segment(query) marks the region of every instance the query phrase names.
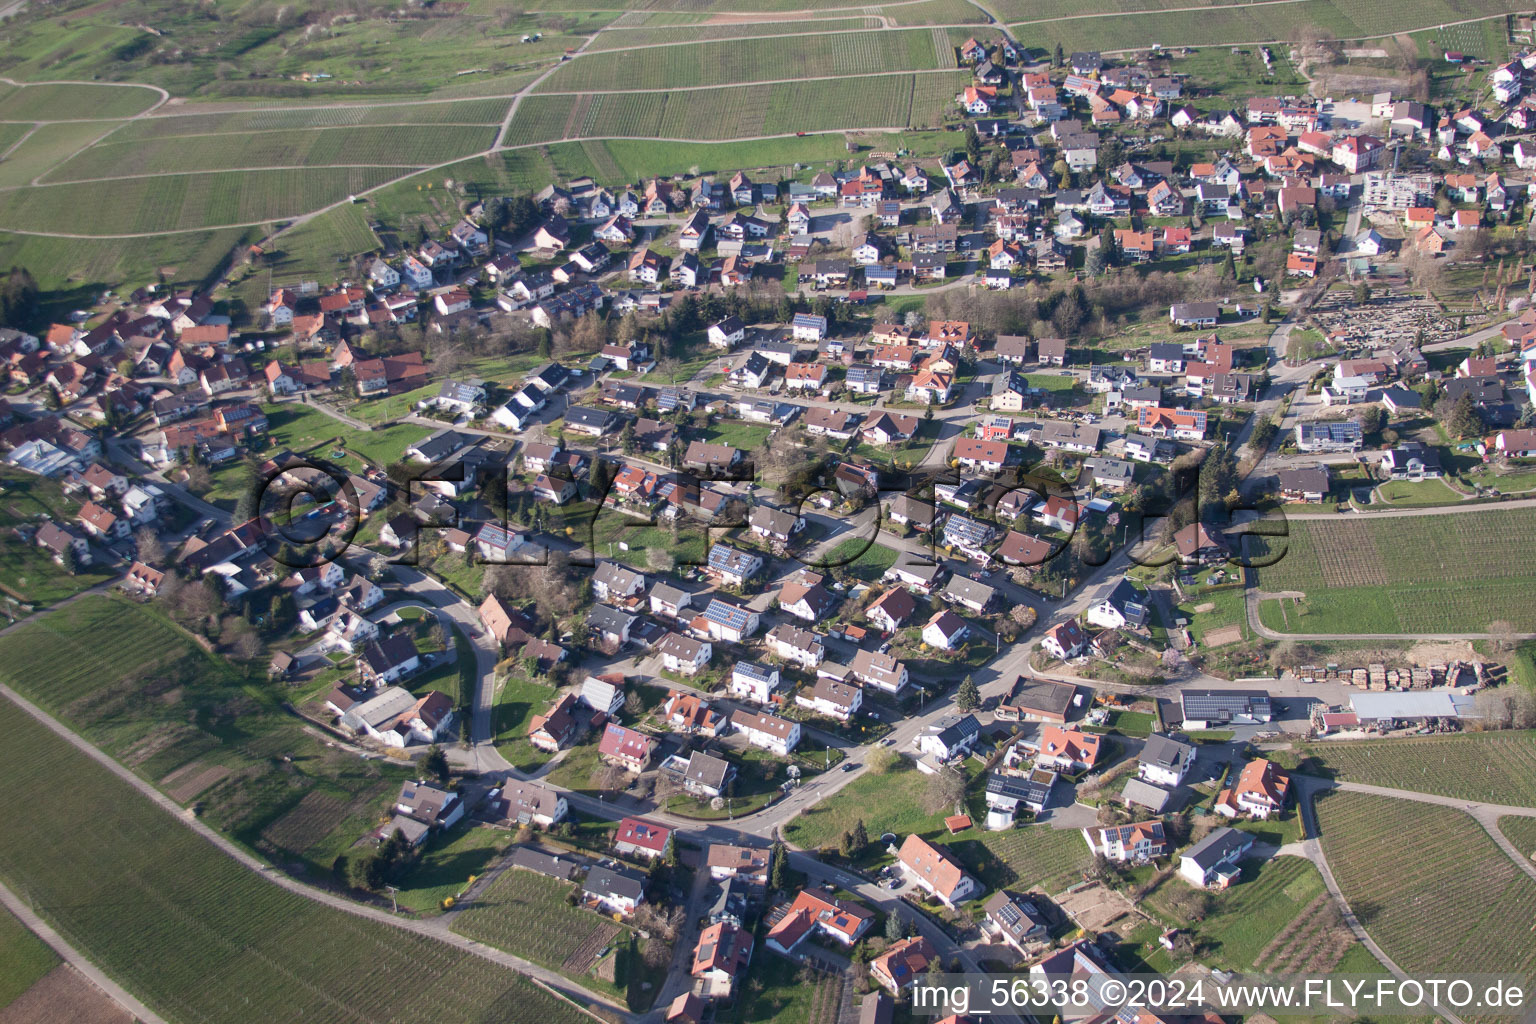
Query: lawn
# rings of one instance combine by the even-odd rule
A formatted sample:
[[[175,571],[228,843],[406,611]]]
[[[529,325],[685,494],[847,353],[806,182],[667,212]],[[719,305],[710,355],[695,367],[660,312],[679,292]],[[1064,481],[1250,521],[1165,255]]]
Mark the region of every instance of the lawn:
[[[34,983],[60,963],[60,959],[48,945],[30,931],[15,917],[6,911],[0,909],[0,1010],[10,1004]]]
[[[11,537],[0,549],[0,591],[25,604],[47,605],[106,581],[111,576],[87,568],[74,577],[54,562],[44,549]],[[23,525],[35,525],[45,521],[68,522],[75,518],[80,504],[64,496],[56,481],[0,466],[0,523],[8,530]]]
[[[785,827],[783,833],[787,841],[806,849],[835,847],[841,834],[852,829],[858,820],[863,820],[872,839],[888,831],[902,837],[911,832],[928,833],[943,830],[943,814],[928,814],[919,805],[919,797],[927,780],[904,758],[896,770],[884,775],[867,772],[832,796],[805,810]]]
[[[757,953],[751,964],[751,982],[735,1005],[718,1011],[715,1018],[720,1024],[830,1024],[837,1021],[843,985],[849,984],[843,976],[835,973],[810,972],[782,957]],[[863,997],[854,995],[855,1002]]]
[[[1304,770],[1324,774],[1346,781],[1408,789],[1463,800],[1536,807],[1536,731],[1499,731],[1397,739],[1317,743],[1301,747],[1306,759]]]
[[[436,941],[326,907],[279,887],[236,862],[9,702],[0,701],[0,726],[8,737],[0,759],[6,777],[19,791],[69,793],[70,816],[61,816],[51,800],[15,801],[0,837],[0,872],[75,948],[159,1013],[171,1019],[240,1024],[256,1020],[423,1020],[446,1022],[576,1022],[585,1018],[517,974]],[[407,986],[378,984],[380,977],[411,978]]]
[[[263,407],[269,422],[269,437],[274,445],[300,453],[314,452],[319,458],[330,460],[332,447],[340,447],[370,465],[383,466],[402,458],[406,447],[432,433],[431,427],[412,424],[397,424],[371,430],[358,430],[308,405],[286,402]]]
[[[1465,970],[1469,964],[1484,972],[1529,974],[1536,969],[1536,945],[1530,941],[1529,923],[1536,918],[1536,881],[1525,875],[1470,815],[1454,808],[1337,791],[1318,797],[1317,808],[1323,851],[1347,901],[1371,937],[1410,975]]]
[[[1304,964],[1311,964],[1310,971],[1328,971],[1354,941],[1332,910],[1319,872],[1308,860],[1289,856],[1244,863],[1242,881],[1227,891],[1214,895],[1214,909],[1195,926],[1199,942],[1211,951],[1202,960],[1228,970],[1302,970]],[[1153,908],[1167,914],[1166,896],[1189,889],[1182,879],[1175,877],[1165,881],[1151,900]],[[1176,913],[1170,915],[1174,921],[1183,921]]]
[[[548,759],[548,755],[538,751],[527,740],[528,720],[535,714],[543,712],[556,695],[555,687],[509,675],[502,684],[492,711],[492,727],[497,750],[511,763],[523,770],[529,770]]]
[[[1205,644],[1208,634],[1238,624],[1247,635],[1245,600],[1245,591],[1240,587],[1229,587],[1224,589],[1201,587],[1188,587],[1185,591],[1187,599],[1177,607],[1178,613],[1188,620],[1190,631],[1198,642]]]
[[[897,550],[862,537],[854,537],[841,542],[825,555],[818,568],[828,568],[843,567],[849,574],[867,583],[877,581],[898,559]]]
[[[399,884],[398,901],[400,906],[419,912],[434,912],[441,908],[444,899],[455,896],[469,885],[471,878],[484,873],[511,844],[511,836],[503,830],[462,823],[447,833],[433,835],[416,866]]]
[[[1386,481],[1380,485],[1378,493],[1383,501],[1395,507],[1423,507],[1454,504],[1462,500],[1462,496],[1452,489],[1442,480],[1427,480],[1418,482],[1402,481]]]
[[[1265,591],[1303,591],[1307,596],[1299,608],[1288,605],[1283,619],[1275,601],[1265,601],[1261,609],[1264,625],[1288,632],[1386,633],[1481,632],[1497,620],[1509,621],[1516,630],[1536,631],[1536,604],[1527,599],[1536,581],[1536,549],[1509,542],[1509,538],[1528,536],[1536,527],[1536,509],[1494,509],[1459,514],[1453,530],[1441,516],[1374,518],[1363,516],[1291,521],[1287,538],[1269,540],[1270,550],[1281,555],[1275,564],[1258,569],[1258,585]]]
[[[716,444],[729,445],[749,453],[764,447],[775,428],[764,424],[755,424],[733,419],[722,419],[714,422],[704,432],[704,440]]]
[[[592,911],[570,905],[566,898],[574,885],[547,876],[509,867],[453,921],[452,930],[540,964],[587,984],[596,982],[585,974],[597,952],[628,933],[622,926]]]

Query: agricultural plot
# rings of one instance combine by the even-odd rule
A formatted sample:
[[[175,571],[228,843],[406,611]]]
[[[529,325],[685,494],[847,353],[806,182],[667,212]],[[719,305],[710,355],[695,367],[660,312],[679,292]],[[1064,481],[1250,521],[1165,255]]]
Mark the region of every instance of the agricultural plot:
[[[1157,12],[1184,5],[1176,0],[1115,0],[1109,5],[1086,5],[1076,0],[1041,5],[1023,0],[1003,0],[999,12],[1016,34],[1047,48],[1058,43],[1069,50],[1091,48],[1109,50],[1144,48],[1155,42],[1168,46],[1282,41],[1291,38],[1296,30],[1309,24],[1342,39],[1382,36],[1415,28],[1513,12],[1522,9],[1512,0],[1478,0],[1472,3],[1454,3],[1449,0],[1416,0],[1404,5],[1381,4],[1375,0],[1306,0],[1300,3],[1259,3],[1206,10]]]
[[[967,863],[976,868],[991,887],[1004,886],[1038,888],[1049,893],[1055,893],[1082,880],[1082,871],[1092,864],[1092,856],[1077,829],[1057,829],[1047,825],[1027,825],[1004,831],[985,833],[980,839],[950,844],[962,850],[974,843],[984,847],[991,860],[980,861],[972,854],[967,857]]]
[[[873,17],[855,17],[780,21],[716,24],[662,25],[648,19],[643,26],[630,27],[617,25],[598,35],[596,39],[584,52],[591,52],[718,40],[773,36],[792,36],[798,39],[809,33],[850,32],[881,27],[879,20]],[[919,20],[909,21],[903,20],[902,24],[927,24]]]
[[[1293,633],[1331,632],[1394,633],[1480,632],[1499,619],[1522,631],[1536,630],[1536,607],[1527,598],[1536,582],[1536,551],[1508,540],[1529,535],[1536,526],[1536,512],[1524,508],[1466,513],[1451,528],[1442,516],[1293,521],[1284,541],[1270,540],[1270,551],[1283,554],[1274,565],[1258,569],[1258,586],[1265,591],[1303,591],[1307,596],[1300,608],[1288,604],[1284,619],[1274,601],[1265,602],[1262,611],[1265,625]]]
[[[1348,904],[1383,951],[1409,973],[1465,970],[1469,963],[1486,972],[1528,973],[1536,968],[1536,945],[1530,941],[1529,924],[1536,916],[1536,883],[1501,850],[1471,816],[1452,808],[1353,793],[1334,792],[1318,798],[1317,809],[1324,852]]]
[[[0,1008],[7,1006],[59,963],[59,957],[40,939],[31,932],[15,917],[6,911],[0,909]]]
[[[1304,752],[1330,774],[1345,781],[1402,788],[1458,799],[1536,808],[1536,731],[1499,731],[1377,741],[1358,741],[1311,744]]]
[[[551,74],[538,88],[539,92],[588,91],[611,92],[646,89],[670,89],[769,81],[787,78],[833,77],[891,71],[936,69],[951,66],[952,56],[941,58],[928,29],[856,34],[807,35],[795,40],[771,39],[704,43],[653,50],[643,49],[578,58]]]
[[[45,175],[61,163],[113,130],[119,124],[112,122],[88,121],[45,125],[41,125],[10,152],[0,163],[0,187],[26,186]]]
[[[0,223],[15,230],[106,235],[236,226],[289,218],[339,202],[399,176],[406,168],[367,168],[352,167],[170,175],[121,180],[107,190],[95,183],[45,186],[0,194]]]
[[[895,128],[935,122],[965,82],[962,73],[888,75],[837,81],[794,82],[669,93],[654,92],[532,96],[520,107],[508,140],[516,143],[587,137],[646,139],[708,139],[863,128]],[[913,97],[920,90],[920,107]]]
[[[977,6],[964,0],[928,0],[921,3],[903,4],[882,9],[884,15],[898,25],[981,25],[988,21]]]
[[[1497,826],[1502,834],[1511,842],[1522,855],[1532,860],[1536,860],[1536,817],[1510,815],[1499,818]]]
[[[75,156],[46,177],[48,184],[155,173],[230,170],[246,168],[352,166],[425,166],[488,148],[495,142],[496,126],[400,126],[278,130],[186,136],[158,145],[154,143],[106,141]]]
[[[455,919],[452,930],[557,970],[568,971],[579,977],[590,965],[591,955],[622,931],[618,925],[590,911],[569,905],[565,899],[572,885],[529,871],[509,868],[481,895]],[[586,968],[579,966],[580,953],[589,949]],[[602,937],[594,947],[591,940]]]
[[[0,97],[0,121],[44,121],[89,118],[118,118],[134,116],[152,107],[159,100],[159,93],[145,87],[82,84],[37,84],[11,89]]]
[[[199,135],[387,125],[499,125],[510,102],[504,99],[473,99],[448,102],[416,102],[374,105],[340,105],[291,109],[279,108],[208,114],[161,114],[131,122],[115,135],[113,141],[160,139]]]
[[[102,750],[179,799],[199,802],[204,820],[252,846],[276,855],[305,859],[314,870],[328,870],[337,855],[376,821],[384,802],[409,769],[326,750],[264,692],[248,690],[246,678],[227,663],[195,648],[180,632],[145,607],[118,598],[88,597],[49,614],[0,639],[0,680],[63,719]],[[336,798],[347,811],[323,822],[301,814],[278,824],[316,790]]]
[[[1319,871],[1305,858],[1277,857],[1258,865],[1248,864],[1242,884],[1217,897],[1216,908],[1197,926],[1201,939],[1215,948],[1216,963],[1237,970],[1326,972],[1332,969],[1356,943],[1326,892]],[[1172,879],[1164,885],[1183,886],[1182,880]]]
[[[163,271],[167,282],[197,286],[227,259],[231,251],[246,240],[249,229],[240,228],[172,234],[157,237],[100,239],[16,235],[0,231],[0,264],[27,266],[44,291],[45,314],[56,320],[93,298],[104,287],[125,284],[130,288],[155,281]]]
[[[266,266],[272,267],[276,280],[314,278],[328,279],[338,273],[338,259],[379,249],[382,245],[370,226],[367,207],[356,204],[344,204],[318,215],[281,236],[278,247],[267,253]],[[261,274],[263,286],[255,301],[260,302],[265,300],[265,274]]]
[[[433,1020],[453,1024],[541,1021],[558,1024],[586,1019],[518,974],[433,940],[327,908],[273,884],[229,858],[9,702],[0,702],[0,725],[8,738],[0,760],[7,779],[28,791],[68,792],[72,813],[94,825],[82,830],[47,801],[17,801],[0,836],[0,871],[78,950],[169,1019],[241,1024],[254,1020]],[[411,985],[380,985],[382,976],[411,977]]]

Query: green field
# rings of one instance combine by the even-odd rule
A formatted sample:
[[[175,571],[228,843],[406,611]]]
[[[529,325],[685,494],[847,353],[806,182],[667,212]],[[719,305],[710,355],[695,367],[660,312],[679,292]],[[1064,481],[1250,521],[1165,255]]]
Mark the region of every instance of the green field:
[[[1209,911],[1199,920],[1189,920],[1187,902],[1191,889],[1181,877],[1167,878],[1149,894],[1143,906],[1163,920],[1150,928],[1143,941],[1143,952],[1150,967],[1167,971],[1173,965],[1153,941],[1165,923],[1190,930],[1206,962],[1226,970],[1245,971],[1326,973],[1331,971],[1373,973],[1383,969],[1346,928],[1315,866],[1304,858],[1288,856],[1245,860],[1241,881],[1230,889],[1212,894]]]
[[[315,454],[327,459],[331,456],[333,442],[373,466],[383,466],[402,458],[406,447],[432,433],[431,428],[415,424],[403,423],[370,430],[358,430],[306,404],[285,402],[263,406],[269,422],[269,437],[274,445],[302,453],[322,445]],[[359,464],[347,467],[360,470]]]
[[[497,126],[501,123],[509,103],[502,99],[474,99],[451,102],[422,102],[369,105],[335,105],[290,109],[278,108],[218,113],[186,113],[184,108],[173,114],[160,114],[125,125],[113,138],[113,143],[133,140],[167,139],[220,134],[242,135],[257,132],[289,132],[294,130],[375,125],[454,126],[481,125]]]
[[[130,238],[63,238],[0,232],[0,264],[26,266],[43,289],[44,314],[54,320],[62,319],[69,311],[92,303],[103,288],[124,285],[130,288],[156,282],[163,271],[167,281],[199,287],[229,258],[231,252],[250,240],[251,229],[238,228]]]
[[[1400,481],[1386,481],[1379,486],[1379,493],[1382,500],[1395,507],[1423,507],[1455,504],[1462,500],[1462,496],[1441,480],[1429,480],[1420,482]]]
[[[538,88],[539,92],[657,90],[770,81],[785,78],[825,78],[908,70],[926,70],[953,67],[956,59],[946,36],[942,50],[932,30],[861,34],[805,35],[791,42],[777,39],[708,42],[650,50],[642,49],[578,58],[553,73]]]
[[[841,833],[852,829],[856,821],[862,819],[870,836],[875,837],[884,832],[892,832],[901,837],[910,832],[928,833],[942,830],[943,813],[930,815],[918,805],[918,796],[926,781],[914,768],[899,766],[897,770],[885,775],[869,772],[856,779],[833,795],[801,813],[783,829],[784,839],[802,848],[813,849],[835,846]]]
[[[152,107],[160,97],[154,90],[142,87],[77,84],[38,84],[21,87],[7,87],[0,95],[0,121],[43,121],[76,119],[83,115],[95,118],[118,118],[136,115]]]
[[[78,950],[167,1019],[239,1024],[262,1020],[505,1022],[574,1022],[585,1018],[514,972],[424,937],[327,908],[279,887],[224,855],[95,762],[6,701],[0,701],[0,724],[9,739],[0,758],[10,783],[26,791],[68,793],[70,814],[64,817],[50,800],[15,801],[0,839],[0,878],[25,897]],[[409,985],[380,985],[380,977],[410,978]]]
[[[1510,541],[1536,530],[1536,509],[1496,509],[1459,515],[1453,520],[1433,515],[1372,519],[1367,516],[1290,522],[1288,539],[1269,541],[1272,551],[1285,550],[1276,564],[1258,570],[1258,586],[1265,591],[1304,591],[1307,596],[1300,611],[1288,603],[1284,620],[1275,601],[1265,601],[1261,609],[1264,625],[1292,633],[1421,633],[1486,631],[1491,621],[1510,621],[1518,631],[1536,631],[1536,606],[1528,598],[1536,579],[1536,549]]]
[[[492,728],[498,751],[513,764],[525,769],[547,760],[548,756],[532,747],[527,738],[528,722],[532,715],[542,713],[556,696],[556,690],[550,685],[510,676],[502,683],[493,708]]]
[[[0,162],[0,187],[25,186],[42,177],[76,153],[111,132],[119,124],[114,122],[83,121],[41,125],[11,150],[4,160]]]
[[[1106,50],[1145,48],[1156,42],[1168,47],[1288,40],[1300,26],[1312,25],[1339,39],[1378,37],[1417,28],[1518,11],[1523,9],[1508,0],[1454,3],[1449,0],[1411,0],[1407,3],[1386,5],[1370,0],[1305,0],[1299,3],[1259,3],[1211,10],[1163,11],[1167,8],[1190,6],[1178,0],[1113,0],[1089,5],[1080,0],[1049,0],[1044,4],[1027,0],[1004,0],[993,7],[1019,38],[1048,46],[1059,43],[1069,50],[1095,48]]]
[[[1304,747],[1305,754],[1330,775],[1344,781],[1407,789],[1470,801],[1536,807],[1536,731],[1499,731],[1401,739],[1316,743]]]
[[[883,575],[897,560],[899,553],[892,548],[857,536],[841,542],[820,559],[826,569],[841,568],[861,580],[871,583],[880,579]]]
[[[123,179],[104,191],[100,183],[52,185],[0,193],[0,225],[15,230],[103,235],[233,226],[283,219],[339,202],[407,172],[410,168],[354,167],[181,174]]]
[[[1471,816],[1453,808],[1335,791],[1318,798],[1317,809],[1323,849],[1344,896],[1368,933],[1396,963],[1409,973],[1464,970],[1474,963],[1479,971],[1528,973],[1536,968],[1536,945],[1529,940],[1529,925],[1536,916],[1536,882],[1520,870]]]
[[[932,125],[954,104],[954,96],[970,79],[962,73],[950,74],[898,74],[833,81],[789,82],[763,86],[740,86],[698,91],[536,95],[521,104],[508,139],[515,144],[587,137],[718,139],[858,128],[881,128]]]
[[[384,166],[392,168],[437,164],[487,148],[495,141],[497,126],[411,124],[380,127],[347,127],[239,132],[186,136],[148,145],[139,140],[121,141],[115,137],[94,146],[51,171],[43,180],[50,184],[115,177],[178,172],[238,170],[242,168]],[[21,149],[31,147],[31,139]]]
[[[450,831],[432,836],[417,864],[399,883],[399,905],[421,913],[432,913],[441,909],[444,900],[459,895],[468,885],[471,878],[481,875],[504,853],[512,840],[507,831],[462,822]]]
[[[203,819],[245,844],[305,870],[325,871],[360,835],[380,823],[382,810],[410,769],[383,761],[368,761],[325,747],[277,703],[286,695],[254,683],[224,659],[203,653],[153,609],[118,598],[92,596],[56,610],[0,639],[0,680],[64,720],[94,744],[181,803],[200,807]]]
[[[109,580],[110,575],[88,568],[73,577],[53,561],[50,553],[34,544],[13,538],[0,547],[0,593],[27,604],[49,604]],[[6,530],[22,525],[34,525],[47,520],[66,522],[74,519],[80,504],[65,496],[56,482],[9,467],[0,467],[0,522]]]
[[[57,954],[10,913],[0,908],[0,1010],[10,1004],[33,984],[61,962]]]
[[[632,28],[616,26],[598,36],[587,52],[659,45],[696,43],[705,41],[770,36],[798,37],[809,32],[844,32],[879,27],[878,20],[872,17],[849,17],[799,20],[791,23],[773,22],[703,25],[660,24],[650,21]]]
[[[1498,821],[1498,827],[1502,834],[1514,844],[1519,851],[1529,859],[1536,860],[1536,817],[1510,815],[1501,817]]]
[[[566,897],[574,885],[526,870],[508,868],[452,921],[454,931],[561,972],[582,982],[589,982],[582,961],[627,934],[626,929],[607,918],[589,910],[567,904]]]
[[[347,257],[378,250],[382,245],[370,226],[367,207],[360,204],[344,204],[318,215],[283,234],[277,246],[268,251],[262,263],[252,267],[244,286],[233,290],[245,298],[247,311],[253,310],[267,299],[268,270],[274,283],[312,279],[327,284],[347,275]]]
[[[1078,881],[1093,859],[1078,829],[1056,829],[1048,825],[1022,825],[1008,830],[989,832],[972,829],[951,836],[942,824],[947,812],[928,814],[919,804],[927,780],[905,761],[888,775],[866,774],[791,821],[783,830],[785,840],[807,850],[836,846],[842,833],[862,819],[871,838],[890,831],[901,838],[914,831],[934,843],[948,846],[989,888],[1004,886],[1039,888],[1052,893]],[[979,805],[978,788],[973,785],[967,803]],[[970,807],[973,818],[985,810],[979,806]]]

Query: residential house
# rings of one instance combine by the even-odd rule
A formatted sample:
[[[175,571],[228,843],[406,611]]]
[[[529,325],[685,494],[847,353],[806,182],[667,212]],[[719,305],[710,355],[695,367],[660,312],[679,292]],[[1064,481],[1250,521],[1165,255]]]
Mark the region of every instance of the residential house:
[[[650,861],[665,857],[673,841],[672,830],[666,826],[633,817],[625,817],[620,822],[614,838],[614,850],[621,856]]]
[[[981,888],[955,861],[915,833],[910,833],[904,841],[897,855],[897,862],[904,874],[915,884],[951,908],[977,895]]]
[[[1239,775],[1227,785],[1218,796],[1214,808],[1218,813],[1230,818],[1245,816],[1263,820],[1282,811],[1288,795],[1290,782],[1289,775],[1271,761],[1260,757],[1247,762]]]
[[[1084,838],[1093,854],[1113,861],[1142,863],[1165,855],[1170,848],[1161,820],[1151,820],[1143,822],[1107,827],[1086,828],[1082,830]]]

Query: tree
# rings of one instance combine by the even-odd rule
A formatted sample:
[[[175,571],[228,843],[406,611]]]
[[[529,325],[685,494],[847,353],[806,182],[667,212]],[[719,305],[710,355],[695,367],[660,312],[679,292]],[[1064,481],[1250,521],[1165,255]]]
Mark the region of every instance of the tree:
[[[1442,398],[1435,408],[1436,414],[1447,431],[1454,436],[1462,438],[1481,434],[1484,428],[1481,414],[1470,392],[1464,392],[1456,399]]]
[[[896,913],[892,912],[887,914],[885,922],[884,934],[887,941],[892,943],[900,941],[904,936],[904,929],[900,918]]]
[[[887,747],[874,747],[865,759],[867,767],[876,774],[887,774],[895,767],[900,757],[896,752]]]
[[[869,846],[869,838],[863,819],[859,818],[851,832],[851,840],[855,857],[862,852]]]
[[[930,777],[922,802],[925,810],[929,813],[938,813],[951,810],[964,800],[966,785],[965,776],[953,766],[946,766]]]
[[[1014,605],[1009,614],[1011,621],[1018,626],[1021,632],[1030,629],[1035,623],[1039,614],[1034,608],[1026,604]]]
[[[424,757],[421,764],[424,773],[437,779],[439,783],[446,784],[450,777],[450,766],[445,753],[439,745],[433,744]]]
[[[0,319],[7,325],[19,328],[31,325],[36,319],[38,312],[38,285],[26,268],[13,265],[0,287]]]
[[[977,709],[981,703],[979,691],[971,676],[967,674],[957,689],[954,699],[954,706],[961,712],[971,712]]]
[[[1360,419],[1362,431],[1367,435],[1374,435],[1382,429],[1386,419],[1384,410],[1380,406],[1372,405],[1362,410]]]
[[[1063,48],[1061,44],[1057,43],[1054,49],[1053,56],[1053,66],[1057,68],[1064,66],[1065,62],[1065,56]]]
[[[852,836],[850,831],[844,830],[839,837],[838,850],[840,856],[846,860],[851,860],[854,854]]]
[[[787,850],[783,842],[775,838],[770,847],[771,868],[770,873],[770,886],[776,890],[782,890],[784,886],[784,875],[787,856]]]
[[[166,551],[157,533],[151,527],[143,527],[135,532],[134,537],[138,560],[150,566],[157,566],[164,563],[166,556]]]

